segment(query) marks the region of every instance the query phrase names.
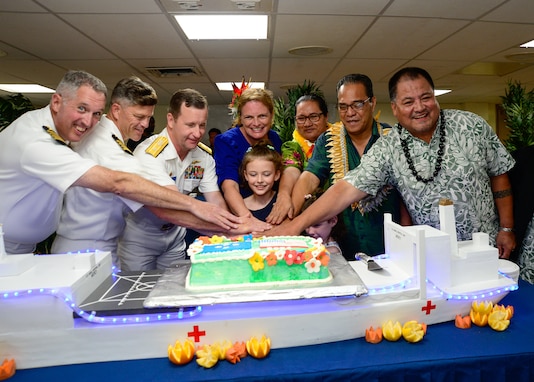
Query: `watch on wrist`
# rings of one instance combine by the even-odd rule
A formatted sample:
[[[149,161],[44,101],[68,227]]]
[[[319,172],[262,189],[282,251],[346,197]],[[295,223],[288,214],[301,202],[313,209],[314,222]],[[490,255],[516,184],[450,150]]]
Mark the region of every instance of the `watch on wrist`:
[[[513,228],[505,227],[499,227],[499,231],[508,232],[514,232],[514,229]]]

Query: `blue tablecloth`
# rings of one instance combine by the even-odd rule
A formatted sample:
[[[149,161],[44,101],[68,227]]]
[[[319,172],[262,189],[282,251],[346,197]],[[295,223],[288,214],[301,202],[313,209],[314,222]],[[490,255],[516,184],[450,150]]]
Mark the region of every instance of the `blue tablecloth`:
[[[319,345],[273,350],[266,359],[256,360],[249,356],[234,365],[227,362],[220,362],[211,369],[205,369],[192,362],[184,366],[173,365],[165,358],[131,361],[126,361],[19,370],[10,381],[52,381],[67,380],[75,382],[116,381],[219,381],[223,380],[242,381],[369,381],[398,382],[439,381],[469,382],[486,381],[534,381],[534,286],[521,281],[519,290],[510,293],[501,303],[514,306],[515,314],[508,329],[503,332],[497,332],[488,327],[473,327],[467,330],[456,329],[453,321],[429,326],[424,340],[416,344],[410,344],[403,340],[396,342],[383,341],[375,345],[367,343],[363,338]]]

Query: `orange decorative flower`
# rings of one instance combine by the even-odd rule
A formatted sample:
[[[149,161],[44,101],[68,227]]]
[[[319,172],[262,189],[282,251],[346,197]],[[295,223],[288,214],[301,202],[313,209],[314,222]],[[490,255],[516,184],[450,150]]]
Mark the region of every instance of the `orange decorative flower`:
[[[513,306],[507,305],[509,306],[500,305],[496,304],[493,308],[493,312],[494,311],[500,310],[505,312],[506,314],[506,319],[508,319],[508,320],[512,318],[514,313],[514,309]]]
[[[231,342],[226,340],[221,343],[217,342],[215,342],[212,346],[213,350],[217,352],[219,360],[223,360],[226,358],[226,354],[227,350],[231,348],[232,346]]]
[[[381,327],[377,327],[375,330],[372,326],[368,329],[366,329],[365,334],[365,338],[367,342],[374,344],[381,342],[383,338],[382,329]]]
[[[405,340],[411,343],[415,343],[421,341],[426,333],[426,324],[421,324],[414,320],[406,322],[403,326],[402,331],[402,335]]]
[[[264,358],[269,354],[271,346],[270,338],[266,338],[265,335],[259,340],[255,337],[253,337],[246,343],[246,347],[248,354],[255,358]]]
[[[0,381],[5,380],[12,377],[15,374],[16,370],[16,364],[14,360],[15,359],[5,359],[0,367]]]
[[[218,362],[219,358],[219,351],[211,346],[210,345],[206,345],[196,351],[197,358],[196,360],[197,364],[205,368],[210,368],[214,366]]]
[[[276,255],[274,252],[270,252],[266,257],[265,260],[266,260],[268,265],[270,266],[274,266],[276,265],[278,260]]]
[[[497,331],[503,331],[507,329],[511,321],[507,318],[509,313],[505,310],[498,309],[493,311],[489,314],[488,319],[488,323],[491,328]]]
[[[321,262],[322,266],[326,267],[328,264],[330,260],[330,257],[328,253],[323,251],[322,253],[317,256],[317,259]]]
[[[387,340],[390,341],[397,341],[402,335],[402,328],[400,324],[398,321],[394,323],[390,320],[383,325],[382,326],[383,337]]]
[[[471,328],[471,319],[469,315],[467,315],[463,317],[460,315],[456,315],[455,320],[455,326],[458,328],[463,329],[467,329]]]
[[[471,322],[478,326],[486,326],[488,322],[488,315],[492,312],[493,308],[493,302],[481,302],[473,301],[470,313]]]
[[[183,365],[188,363],[192,360],[195,353],[195,347],[193,342],[191,339],[187,339],[183,345],[177,340],[174,346],[170,345],[168,347],[168,354],[169,360],[175,364],[179,365]]]
[[[235,342],[233,346],[229,348],[226,352],[226,360],[234,364],[237,362],[240,362],[241,358],[243,358],[247,356],[246,346],[244,342]]]

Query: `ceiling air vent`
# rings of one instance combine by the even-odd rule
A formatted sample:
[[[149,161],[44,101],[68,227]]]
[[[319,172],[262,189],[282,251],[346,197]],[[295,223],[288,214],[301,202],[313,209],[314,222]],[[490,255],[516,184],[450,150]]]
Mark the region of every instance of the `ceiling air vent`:
[[[152,75],[158,77],[176,77],[195,76],[199,76],[202,74],[198,68],[190,66],[185,67],[147,67],[146,70]]]

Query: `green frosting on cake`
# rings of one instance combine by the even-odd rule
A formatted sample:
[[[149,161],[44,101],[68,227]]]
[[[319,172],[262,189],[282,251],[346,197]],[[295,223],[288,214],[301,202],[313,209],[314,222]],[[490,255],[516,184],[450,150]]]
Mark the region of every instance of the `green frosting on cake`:
[[[276,237],[269,240],[269,245],[272,241],[277,244],[273,247],[259,248],[257,244],[261,239],[255,239],[249,250],[230,250],[222,252],[216,252],[202,253],[203,243],[198,240],[191,245],[192,251],[190,255],[192,259],[191,268],[186,280],[186,289],[193,290],[221,290],[230,289],[283,287],[312,284],[325,283],[333,279],[327,266],[323,266],[320,261],[329,256],[321,242],[309,237]],[[254,261],[249,261],[254,255],[263,266],[255,271],[253,265]],[[298,260],[294,263],[286,258],[289,254],[294,258],[305,258],[308,260]],[[306,261],[314,262],[315,271],[310,271],[309,263],[306,267]],[[220,237],[216,237],[215,242],[220,242]],[[302,246],[302,242],[307,243],[307,247]],[[297,246],[291,248],[290,243]],[[277,259],[273,259],[277,254]]]

